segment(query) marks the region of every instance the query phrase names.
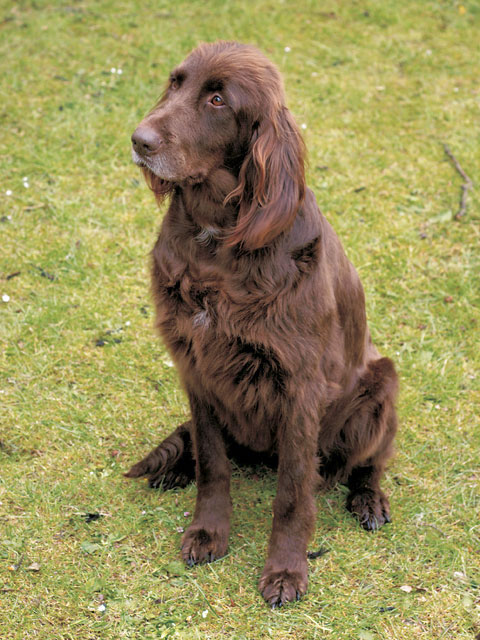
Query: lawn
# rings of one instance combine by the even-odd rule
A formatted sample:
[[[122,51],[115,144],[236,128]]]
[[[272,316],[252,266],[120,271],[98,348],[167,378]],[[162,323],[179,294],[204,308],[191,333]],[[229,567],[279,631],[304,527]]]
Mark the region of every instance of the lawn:
[[[199,639],[472,640],[480,633],[480,354],[480,191],[478,187],[480,160],[480,3],[424,0],[273,1],[269,0],[118,0],[21,0],[0,5],[0,590],[0,638],[7,640]],[[309,591],[302,601],[271,612],[257,591],[270,525],[276,475],[258,470],[235,470],[232,486],[234,511],[228,556],[213,564],[186,570],[179,559],[179,540],[194,508],[195,487],[163,494],[121,474],[188,415],[187,402],[168,354],[154,333],[147,258],[162,214],[130,159],[130,134],[160,93],[168,73],[197,43],[223,38],[256,44],[277,63],[285,79],[289,106],[301,126],[309,152],[308,181],[363,279],[372,334],[382,353],[395,359],[401,379],[397,451],[384,479],[394,521],[376,534],[367,534],[344,509],[345,491],[339,488],[318,497],[317,529],[310,548],[328,551],[311,562]],[[444,148],[445,143],[472,182],[464,216],[457,218],[464,179]]]

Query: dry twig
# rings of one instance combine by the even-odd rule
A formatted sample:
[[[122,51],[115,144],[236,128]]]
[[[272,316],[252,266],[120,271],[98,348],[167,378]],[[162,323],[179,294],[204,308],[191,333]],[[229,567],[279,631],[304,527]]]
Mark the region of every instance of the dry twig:
[[[462,191],[460,201],[460,206],[458,211],[455,216],[456,219],[460,219],[466,213],[467,199],[468,189],[473,188],[473,184],[471,180],[464,171],[456,158],[448,146],[449,145],[444,144],[444,150],[445,152],[452,162],[457,172],[461,175],[465,182],[462,185]]]

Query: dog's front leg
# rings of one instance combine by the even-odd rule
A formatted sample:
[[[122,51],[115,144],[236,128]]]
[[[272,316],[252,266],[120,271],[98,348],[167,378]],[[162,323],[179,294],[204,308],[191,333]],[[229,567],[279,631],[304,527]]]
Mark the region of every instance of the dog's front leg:
[[[316,511],[314,497],[317,476],[316,471],[316,434],[315,425],[304,416],[297,416],[296,424],[285,426],[279,433],[278,441],[279,455],[277,492],[273,507],[274,519],[267,560],[259,584],[259,588],[264,598],[272,607],[281,606],[286,602],[298,599],[305,594],[308,582],[307,555],[307,545],[314,529]]]
[[[230,486],[230,467],[221,430],[212,407],[194,394],[189,393],[192,416],[192,427],[191,431],[196,464],[197,500],[193,521],[183,536],[181,550],[183,559],[190,566],[197,563],[210,562],[224,555],[227,549],[230,524],[230,516],[232,508],[229,490]]]

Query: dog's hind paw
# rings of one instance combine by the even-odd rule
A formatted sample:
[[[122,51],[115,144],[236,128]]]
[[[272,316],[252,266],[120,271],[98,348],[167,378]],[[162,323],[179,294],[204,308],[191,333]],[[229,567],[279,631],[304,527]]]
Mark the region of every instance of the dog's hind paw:
[[[347,502],[347,508],[359,521],[363,528],[369,531],[375,531],[385,524],[391,522],[389,502],[383,492],[370,489],[365,489],[361,490],[353,491],[348,495]]]

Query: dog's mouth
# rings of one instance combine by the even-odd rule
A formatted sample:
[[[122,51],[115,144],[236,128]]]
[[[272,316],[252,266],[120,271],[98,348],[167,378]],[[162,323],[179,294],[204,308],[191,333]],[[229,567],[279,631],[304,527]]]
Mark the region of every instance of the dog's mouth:
[[[148,156],[148,158],[140,155],[132,147],[132,160],[136,165],[140,167],[149,169],[153,173],[159,177],[163,178],[163,176],[158,175],[154,168],[154,164]]]
[[[190,185],[199,184],[205,181],[206,177],[205,173],[201,171],[196,173],[183,175],[181,171],[175,171],[170,165],[167,160],[163,155],[143,156],[139,155],[132,147],[132,159],[135,164],[141,168],[146,169],[154,175],[164,181],[179,184],[186,184]]]
[[[132,156],[132,160],[137,166],[142,167],[147,167],[147,164],[144,158],[143,158],[132,148],[131,154]]]

